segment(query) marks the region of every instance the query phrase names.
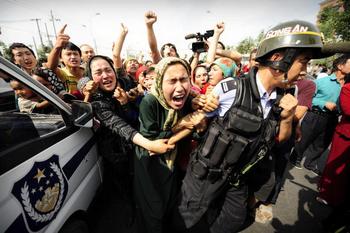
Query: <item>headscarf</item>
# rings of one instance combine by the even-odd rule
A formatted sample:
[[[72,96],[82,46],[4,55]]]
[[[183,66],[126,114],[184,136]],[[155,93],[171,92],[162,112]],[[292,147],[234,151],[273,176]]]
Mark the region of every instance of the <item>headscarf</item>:
[[[214,64],[219,66],[222,71],[224,78],[230,77],[234,77],[237,66],[233,60],[229,58],[221,57],[223,58],[219,58],[214,61],[211,66],[215,65]]]
[[[162,59],[157,65],[155,69],[156,75],[154,84],[151,89],[151,93],[166,110],[168,110],[168,114],[163,126],[163,130],[169,130],[177,123],[178,117],[178,112],[169,106],[166,101],[163,93],[162,86],[164,74],[166,70],[170,65],[177,64],[182,64],[186,69],[188,74],[190,74],[190,67],[186,61],[176,57],[168,57]],[[177,152],[177,148],[175,148],[170,154],[165,156],[166,163],[169,169],[172,170],[174,169],[174,162],[176,158]]]
[[[116,78],[116,86],[118,85],[118,81],[117,74],[114,68],[112,59],[106,56],[100,55],[96,55],[92,57],[91,57],[88,62],[87,69],[88,78],[89,80],[86,79],[82,80],[82,82],[85,81],[87,82],[85,84],[90,80],[93,80],[93,77],[91,67],[92,64],[94,60],[101,59],[107,61],[107,62],[113,70],[114,73]],[[102,91],[99,87],[96,92],[92,95],[96,98],[103,96],[101,95],[105,95],[112,96],[113,94],[113,92],[108,92]],[[81,85],[82,89],[84,86]],[[83,82],[82,84],[84,84]],[[103,93],[105,94],[102,94]]]
[[[151,94],[155,96],[158,101],[162,106],[164,109],[168,110],[168,114],[164,124],[163,126],[163,130],[168,130],[176,124],[178,119],[178,111],[175,110],[170,107],[167,103],[165,99],[164,94],[162,89],[162,85],[164,74],[168,66],[175,64],[182,64],[186,69],[189,75],[190,73],[190,68],[188,64],[185,60],[175,57],[166,57],[168,58],[164,58],[157,64],[155,69],[156,75],[154,84],[151,89]]]
[[[93,80],[91,70],[91,66],[92,62],[96,59],[101,59],[106,60],[113,70],[116,78],[117,78],[117,75],[115,71],[112,59],[109,58],[109,57],[101,55],[96,55],[92,57],[91,57],[88,62],[87,68],[87,72],[88,76],[91,80]]]

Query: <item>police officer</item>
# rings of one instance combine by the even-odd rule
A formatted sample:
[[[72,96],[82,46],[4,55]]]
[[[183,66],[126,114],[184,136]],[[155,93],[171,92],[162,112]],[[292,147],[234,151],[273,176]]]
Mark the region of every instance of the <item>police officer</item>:
[[[193,232],[207,229],[211,232],[237,232],[244,222],[246,215],[246,203],[248,195],[246,175],[252,167],[269,154],[272,147],[276,141],[284,141],[290,137],[292,126],[292,121],[297,104],[296,98],[289,94],[285,94],[285,89],[290,83],[295,82],[300,72],[305,71],[309,60],[321,56],[322,41],[320,32],[313,24],[303,21],[290,21],[278,25],[267,32],[257,51],[256,58],[260,65],[251,70],[248,75],[242,78],[226,78],[217,84],[213,90],[220,98],[219,108],[211,115],[215,116],[209,126],[207,132],[199,146],[191,155],[191,159],[181,189],[180,202],[177,210],[185,227]]]

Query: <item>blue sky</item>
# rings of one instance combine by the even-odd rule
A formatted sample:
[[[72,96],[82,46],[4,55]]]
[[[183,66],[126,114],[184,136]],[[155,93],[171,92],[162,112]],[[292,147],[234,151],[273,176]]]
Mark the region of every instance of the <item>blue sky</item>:
[[[224,21],[226,28],[220,39],[227,45],[236,45],[243,39],[249,36],[254,38],[261,32],[281,22],[295,19],[304,20],[315,23],[321,0],[267,0],[263,1],[253,0],[204,0],[200,1],[182,0],[155,0],[151,1],[131,0],[96,0],[74,1],[62,0],[58,1],[46,0],[1,0],[0,17],[0,23],[1,31],[0,40],[6,43],[18,42],[33,45],[33,36],[38,46],[40,41],[36,24],[29,19],[38,18],[42,36],[44,43],[47,43],[45,23],[52,41],[54,32],[50,19],[50,9],[60,21],[55,22],[57,30],[66,23],[68,24],[66,31],[71,37],[71,41],[78,45],[85,43],[93,45],[93,38],[97,41],[98,53],[110,56],[112,44],[118,36],[120,31],[120,23],[124,23],[128,27],[129,31],[124,45],[123,54],[128,50],[134,53],[141,51],[147,54],[149,50],[147,42],[146,29],[144,21],[144,13],[149,10],[155,11],[159,17],[154,27],[159,47],[166,42],[174,43],[181,54],[190,52],[189,45],[192,41],[185,40],[184,36],[190,33],[203,32],[212,28],[218,21]]]

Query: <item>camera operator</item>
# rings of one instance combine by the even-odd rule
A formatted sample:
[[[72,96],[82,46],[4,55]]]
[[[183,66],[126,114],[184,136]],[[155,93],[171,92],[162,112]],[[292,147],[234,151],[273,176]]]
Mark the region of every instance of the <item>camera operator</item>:
[[[225,22],[220,22],[215,25],[214,30],[208,30],[205,34],[201,35],[200,33],[194,34],[190,34],[184,38],[188,39],[196,37],[197,41],[192,44],[193,58],[191,65],[193,71],[199,63],[199,56],[201,52],[208,51],[207,58],[205,63],[209,65],[215,61],[213,60],[223,57],[229,58],[233,60],[237,65],[241,63],[242,56],[239,52],[230,50],[225,50],[224,46],[223,46],[222,42],[219,42],[220,35],[221,35],[225,28]],[[212,37],[210,42],[206,40],[210,37]]]

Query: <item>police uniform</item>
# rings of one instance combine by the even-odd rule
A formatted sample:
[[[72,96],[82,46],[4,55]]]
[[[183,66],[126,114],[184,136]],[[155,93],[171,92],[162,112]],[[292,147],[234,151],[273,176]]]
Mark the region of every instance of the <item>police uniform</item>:
[[[248,165],[252,166],[266,155],[273,144],[276,133],[276,128],[279,115],[278,109],[273,107],[278,95],[275,89],[269,96],[256,76],[257,69],[253,69],[249,76],[237,79],[227,78],[218,83],[213,91],[219,95],[220,106],[215,113],[219,116],[212,121],[201,144],[191,155],[191,159],[181,190],[181,199],[178,210],[184,221],[186,228],[195,228],[201,220],[210,226],[210,232],[234,232],[239,230],[246,216],[246,202],[248,195],[247,186],[244,181],[245,172],[250,169]]]
[[[230,98],[226,98],[228,108],[226,112],[218,110],[219,114],[210,124],[201,144],[191,155],[191,159],[182,186],[178,211],[184,221],[186,228],[192,230],[200,223],[204,222],[209,226],[210,232],[237,232],[244,222],[246,215],[247,185],[245,181],[247,173],[269,153],[274,144],[278,129],[278,125],[280,118],[280,110],[277,106],[282,93],[278,88],[275,99],[274,95],[266,95],[260,87],[259,77],[256,77],[257,69],[252,69],[247,77],[234,79],[236,92]],[[287,73],[297,57],[303,50],[307,49],[312,52],[312,58],[320,58],[324,56],[321,51],[323,45],[320,32],[313,24],[303,21],[296,20],[279,24],[268,31],[260,43],[257,51],[256,58],[260,65],[277,71],[284,75],[285,81],[287,81]],[[273,53],[283,48],[283,57],[279,59],[269,59]],[[233,81],[227,79],[218,84],[216,88],[221,88],[224,95],[230,93],[223,88],[222,83]]]

